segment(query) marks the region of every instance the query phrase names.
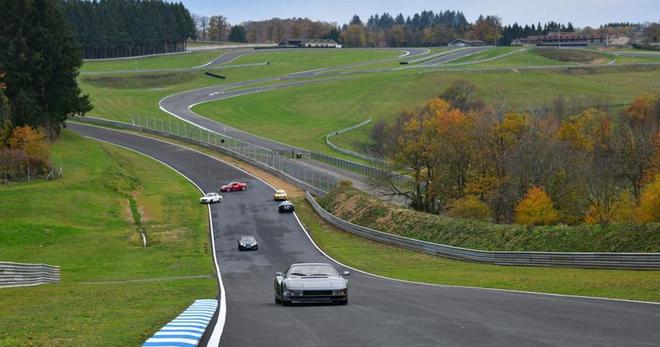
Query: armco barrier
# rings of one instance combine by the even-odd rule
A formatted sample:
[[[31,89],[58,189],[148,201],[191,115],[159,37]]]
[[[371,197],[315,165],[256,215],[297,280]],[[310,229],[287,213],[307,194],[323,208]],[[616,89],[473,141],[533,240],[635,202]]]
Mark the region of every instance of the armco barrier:
[[[337,185],[335,178],[325,174],[316,172],[295,160],[287,158],[267,149],[255,146],[227,137],[223,137],[196,127],[191,127],[179,133],[166,131],[170,128],[163,123],[162,130],[155,130],[156,126],[148,127],[121,122],[89,117],[75,117],[74,121],[147,133],[169,138],[196,145],[202,146],[233,157],[273,174],[305,190],[309,190],[318,196],[323,196]]]
[[[500,265],[541,266],[622,269],[660,269],[660,253],[585,253],[577,252],[573,253],[555,252],[518,252],[484,251],[463,248],[433,243],[386,233],[357,225],[338,218],[322,208],[308,191],[306,197],[317,213],[326,221],[342,230],[373,240],[414,250],[434,255],[456,259]]]
[[[0,262],[0,288],[7,287],[34,286],[49,283],[56,283],[60,281],[60,269],[58,266],[54,266],[42,264],[30,264],[7,262]]]

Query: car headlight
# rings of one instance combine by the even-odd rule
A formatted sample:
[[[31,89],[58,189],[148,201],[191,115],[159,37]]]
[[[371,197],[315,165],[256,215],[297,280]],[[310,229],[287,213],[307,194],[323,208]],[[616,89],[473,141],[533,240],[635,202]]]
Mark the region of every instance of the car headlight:
[[[332,293],[334,295],[346,295],[347,291],[347,289],[342,289],[340,290],[333,290]]]
[[[284,295],[302,295],[302,291],[300,290],[295,290],[285,289],[284,291]]]

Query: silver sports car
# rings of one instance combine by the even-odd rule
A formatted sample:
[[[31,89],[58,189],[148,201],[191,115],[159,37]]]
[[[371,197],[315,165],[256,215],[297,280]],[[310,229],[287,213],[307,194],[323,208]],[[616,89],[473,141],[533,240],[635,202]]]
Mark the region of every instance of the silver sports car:
[[[348,282],[345,277],[349,275],[349,271],[344,271],[341,276],[331,265],[324,263],[303,263],[299,264],[292,264],[285,273],[277,272],[274,283],[274,292],[275,302],[287,305],[297,302],[305,302],[334,303],[344,305],[348,303]]]

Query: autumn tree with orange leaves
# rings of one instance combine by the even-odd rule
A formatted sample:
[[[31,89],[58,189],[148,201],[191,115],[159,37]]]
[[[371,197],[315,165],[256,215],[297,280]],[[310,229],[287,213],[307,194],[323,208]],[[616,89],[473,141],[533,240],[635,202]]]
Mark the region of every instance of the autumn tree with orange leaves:
[[[475,98],[476,87],[465,81],[458,81],[438,98],[429,99],[420,109],[403,113],[391,124],[379,123],[372,133],[380,153],[393,164],[393,171],[406,173],[413,178],[410,186],[390,183],[393,193],[407,197],[414,209],[462,218],[491,219],[498,223],[516,222],[529,225],[564,223],[626,223],[652,221],[656,183],[660,167],[660,96],[642,96],[618,114],[597,106],[596,102],[581,101],[582,107],[562,101],[561,112],[557,113],[553,109],[511,112],[500,106],[487,105]]]

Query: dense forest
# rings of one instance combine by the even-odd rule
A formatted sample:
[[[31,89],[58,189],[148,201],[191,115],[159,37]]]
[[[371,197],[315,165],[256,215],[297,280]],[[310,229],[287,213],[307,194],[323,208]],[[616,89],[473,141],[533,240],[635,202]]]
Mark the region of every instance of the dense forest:
[[[82,94],[76,79],[78,70],[82,63],[81,53],[74,43],[74,36],[70,27],[57,0],[14,0],[0,2],[0,13],[4,20],[0,28],[0,173],[3,181],[13,181],[38,176],[46,176],[52,170],[48,150],[48,140],[56,137],[68,116],[86,114],[91,108],[89,98]]]
[[[477,87],[466,81],[457,81],[438,97],[429,100],[423,107],[403,112],[391,123],[376,123],[372,132],[376,152],[393,164],[393,172],[408,171],[413,183],[409,188],[390,181],[393,193],[409,197],[413,208],[425,212],[445,214],[454,217],[533,225],[596,223],[648,223],[660,221],[660,94],[640,96],[629,106],[621,110],[598,106],[599,100],[558,98],[546,107],[536,107],[528,112],[508,111],[504,100],[489,104],[476,98]]]
[[[188,10],[180,3],[169,3],[159,0],[134,0],[128,1],[114,0],[87,1],[83,0],[59,0],[69,22],[73,26],[78,44],[83,47],[83,58],[108,58],[185,51],[187,39],[196,38],[195,24]]]

